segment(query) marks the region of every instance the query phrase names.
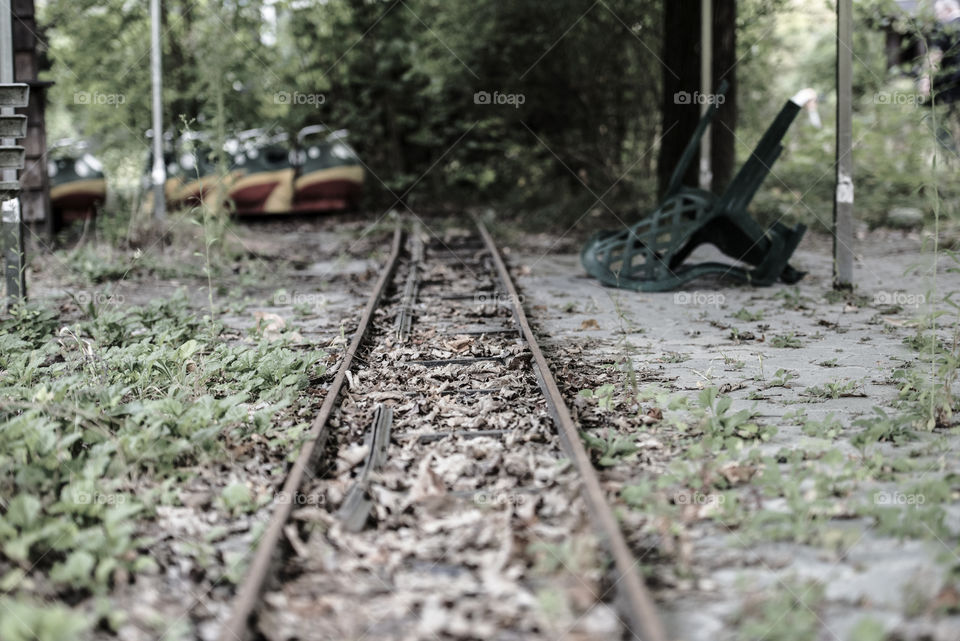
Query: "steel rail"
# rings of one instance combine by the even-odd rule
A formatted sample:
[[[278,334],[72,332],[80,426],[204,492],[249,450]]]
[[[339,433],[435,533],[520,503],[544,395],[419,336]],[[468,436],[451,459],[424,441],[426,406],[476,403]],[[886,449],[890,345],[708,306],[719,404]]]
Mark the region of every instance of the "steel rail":
[[[375,312],[396,268],[402,249],[403,232],[399,224],[394,233],[390,254],[365,308],[361,319],[316,417],[313,422],[297,458],[286,479],[281,494],[286,500],[276,501],[268,526],[259,542],[245,579],[233,602],[231,612],[218,638],[221,641],[236,641],[246,639],[249,633],[250,618],[257,608],[258,602],[271,568],[275,550],[279,542],[307,470],[315,464],[317,455],[321,452],[328,436],[327,422],[337,405],[337,400],[354,358],[369,328]]]
[[[475,217],[475,223],[492,258],[502,286],[506,289],[515,319],[537,366],[537,374],[560,433],[579,473],[585,497],[597,521],[597,526],[613,558],[619,578],[617,584],[618,589],[622,586],[623,605],[630,624],[640,631],[642,641],[667,641],[667,637],[652,598],[637,570],[635,561],[598,479],[589,456],[582,444],[577,426],[569,412],[549,365],[538,344],[507,268],[492,237],[482,222]]]
[[[393,409],[382,404],[377,404],[375,415],[366,437],[364,445],[368,451],[360,472],[345,496],[337,513],[343,524],[344,529],[349,532],[357,532],[362,530],[367,521],[374,504],[368,493],[371,473],[380,468],[386,460],[393,418]]]
[[[395,332],[397,340],[401,343],[407,342],[412,328],[414,314],[420,277],[419,273],[424,257],[424,249],[422,240],[420,236],[420,226],[419,221],[415,221],[413,230],[410,236],[411,253],[410,268],[401,297],[400,309],[396,317],[396,325]]]

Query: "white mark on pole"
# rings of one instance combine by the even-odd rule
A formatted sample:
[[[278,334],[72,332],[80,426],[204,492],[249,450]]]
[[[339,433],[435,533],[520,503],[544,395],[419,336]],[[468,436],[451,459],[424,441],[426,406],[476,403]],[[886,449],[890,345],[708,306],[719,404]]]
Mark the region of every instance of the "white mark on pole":
[[[836,199],[838,203],[845,204],[854,204],[854,188],[852,176],[841,173],[838,177],[838,181],[836,191]]]
[[[152,185],[163,185],[166,179],[166,175],[164,163],[164,159],[161,157],[154,159],[151,174]]]
[[[19,198],[12,199],[3,201],[2,206],[2,223],[12,223],[17,224],[21,222],[20,203]]]

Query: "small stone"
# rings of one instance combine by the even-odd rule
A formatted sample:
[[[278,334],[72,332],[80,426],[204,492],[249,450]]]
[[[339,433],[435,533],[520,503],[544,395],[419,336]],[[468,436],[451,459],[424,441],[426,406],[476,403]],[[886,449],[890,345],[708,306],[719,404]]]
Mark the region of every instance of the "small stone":
[[[711,579],[706,578],[702,578],[697,581],[697,589],[704,592],[710,592],[716,590],[718,587],[716,582]]]
[[[615,638],[618,634],[620,630],[618,618],[615,612],[609,607],[604,604],[598,604],[582,616],[576,627],[590,637],[595,638]]]
[[[888,210],[886,222],[891,226],[898,228],[913,228],[923,226],[924,214],[921,209],[912,207],[895,207]]]

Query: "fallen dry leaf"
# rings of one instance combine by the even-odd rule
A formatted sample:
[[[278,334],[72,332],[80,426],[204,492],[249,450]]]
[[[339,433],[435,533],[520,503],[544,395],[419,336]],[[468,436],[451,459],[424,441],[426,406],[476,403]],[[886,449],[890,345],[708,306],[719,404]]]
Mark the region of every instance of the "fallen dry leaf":
[[[461,353],[467,351],[474,342],[472,338],[466,337],[456,338],[454,340],[448,341],[444,344],[446,348],[454,352]]]
[[[955,612],[960,608],[960,594],[954,586],[948,584],[942,588],[928,609],[928,613],[934,613],[942,611]]]
[[[748,481],[756,474],[757,468],[753,466],[736,463],[730,463],[721,468],[720,473],[730,484],[735,485]]]
[[[257,321],[255,330],[268,340],[272,341],[280,338],[284,329],[286,328],[286,321],[279,315],[274,313],[258,311],[254,313],[254,317]]]
[[[407,505],[419,502],[430,497],[438,497],[446,494],[446,489],[441,477],[430,468],[434,458],[433,453],[429,453],[420,463],[418,468],[417,477],[410,490]]]

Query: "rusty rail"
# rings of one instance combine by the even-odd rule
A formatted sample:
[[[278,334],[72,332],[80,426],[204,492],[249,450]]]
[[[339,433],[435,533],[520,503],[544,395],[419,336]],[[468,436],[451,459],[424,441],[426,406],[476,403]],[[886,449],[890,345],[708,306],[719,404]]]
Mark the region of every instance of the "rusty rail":
[[[629,623],[631,636],[647,641],[666,641],[666,635],[652,599],[637,570],[637,566],[611,508],[560,391],[528,321],[507,268],[489,232],[477,219],[476,224],[502,286],[508,295],[517,327],[534,359],[536,374],[564,446],[578,470],[585,498],[596,520],[596,526],[613,559],[618,577],[617,584],[619,606]],[[282,496],[293,497],[299,490],[308,469],[313,468],[327,438],[327,422],[336,407],[339,395],[356,353],[364,340],[374,314],[395,271],[402,248],[403,234],[398,226],[393,238],[391,253],[363,313],[358,327],[337,371],[318,414],[283,487]],[[268,526],[260,540],[245,580],[234,599],[232,610],[219,636],[219,641],[241,641],[249,635],[251,621],[270,571],[275,551],[292,510],[293,500],[277,501]]]
[[[652,598],[637,570],[637,565],[607,500],[591,461],[581,441],[578,429],[567,408],[547,361],[542,352],[533,333],[508,270],[489,232],[479,219],[474,220],[490,254],[502,285],[506,291],[518,326],[535,360],[538,378],[560,432],[561,437],[578,470],[586,500],[597,520],[596,524],[613,558],[619,578],[616,586],[621,589],[622,609],[632,627],[639,631],[639,636],[631,629],[632,636],[638,636],[645,641],[666,641],[667,637]]]
[[[285,481],[281,495],[288,500],[275,501],[275,506],[268,526],[259,542],[245,579],[234,600],[231,612],[218,638],[222,641],[236,641],[248,638],[250,618],[256,608],[271,567],[275,550],[279,542],[285,525],[292,511],[293,499],[298,493],[308,469],[312,468],[328,437],[327,422],[334,410],[346,376],[368,330],[375,312],[396,268],[402,249],[403,233],[399,225],[394,233],[391,252],[364,310],[362,317],[331,384],[318,414],[314,420],[298,456]]]

